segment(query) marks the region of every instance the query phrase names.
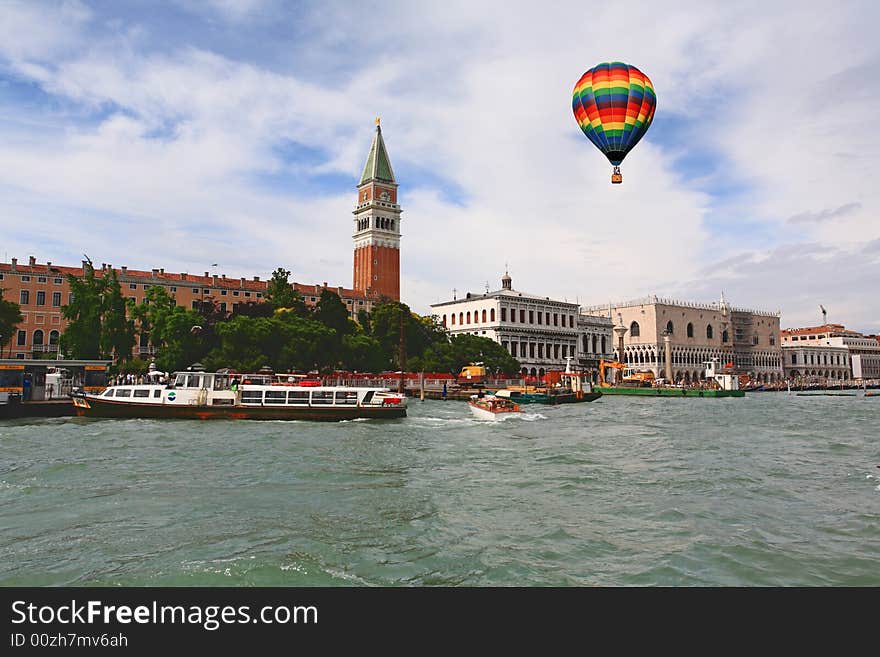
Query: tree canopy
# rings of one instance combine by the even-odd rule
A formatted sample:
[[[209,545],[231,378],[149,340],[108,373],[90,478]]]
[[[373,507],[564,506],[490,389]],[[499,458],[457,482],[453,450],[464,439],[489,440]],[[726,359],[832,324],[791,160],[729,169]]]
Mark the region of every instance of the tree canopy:
[[[16,326],[23,321],[23,317],[21,313],[19,304],[9,301],[3,300],[3,294],[4,290],[0,287],[0,357],[2,357],[3,348],[11,342]]]

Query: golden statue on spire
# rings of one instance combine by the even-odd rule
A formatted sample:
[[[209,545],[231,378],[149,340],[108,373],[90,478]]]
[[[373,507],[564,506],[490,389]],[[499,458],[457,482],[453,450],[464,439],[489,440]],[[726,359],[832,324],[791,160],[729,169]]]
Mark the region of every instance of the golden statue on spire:
[[[375,125],[378,126],[380,125],[380,117],[377,116],[375,119]]]

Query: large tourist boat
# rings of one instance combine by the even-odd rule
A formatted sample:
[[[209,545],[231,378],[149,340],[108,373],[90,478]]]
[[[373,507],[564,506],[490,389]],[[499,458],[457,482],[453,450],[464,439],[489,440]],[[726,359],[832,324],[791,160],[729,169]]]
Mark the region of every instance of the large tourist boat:
[[[320,385],[320,381],[290,375],[244,374],[225,372],[188,371],[177,373],[170,384],[154,383],[112,385],[99,394],[79,392],[73,398],[76,415],[87,417],[126,418],[297,420],[336,421],[366,418],[398,418],[406,416],[406,401],[404,395],[391,392],[386,388],[368,388]]]

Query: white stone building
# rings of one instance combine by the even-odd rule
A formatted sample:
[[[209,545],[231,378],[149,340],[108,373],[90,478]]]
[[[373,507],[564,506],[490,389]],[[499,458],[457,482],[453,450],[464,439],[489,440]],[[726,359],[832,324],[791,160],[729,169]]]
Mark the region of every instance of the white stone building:
[[[784,358],[785,375],[788,379],[815,382],[848,380],[854,377],[852,356],[860,356],[862,378],[871,379],[880,378],[880,343],[875,339],[850,330],[839,324],[827,324],[820,326],[781,330],[781,341]]]
[[[574,358],[573,363],[587,365],[598,356],[593,347],[610,346],[610,322],[597,317],[581,318],[578,304],[520,292],[513,289],[511,277],[505,271],[501,289],[483,294],[468,294],[463,298],[431,305],[433,313],[452,336],[468,333],[492,339],[503,346],[520,363],[522,375],[542,376],[549,370],[557,370],[566,367],[568,357]]]

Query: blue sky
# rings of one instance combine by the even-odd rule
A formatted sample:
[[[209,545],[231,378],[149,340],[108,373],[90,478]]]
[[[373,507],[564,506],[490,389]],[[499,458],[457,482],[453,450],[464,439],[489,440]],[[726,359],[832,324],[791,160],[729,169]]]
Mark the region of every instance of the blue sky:
[[[879,12],[869,3],[613,3],[584,11],[583,3],[303,3],[268,0],[11,2],[0,3],[0,257],[78,264],[82,254],[119,266],[203,272],[215,261],[229,277],[265,275],[282,264],[301,282],[350,286],[352,214],[357,183],[378,114],[398,181],[403,212],[402,296],[419,312],[459,291],[497,287],[506,262],[517,289],[591,304],[655,294],[705,302],[725,295],[734,305],[782,311],[783,327],[817,323],[819,303],[829,309],[829,319],[863,331],[880,331],[880,222],[875,218],[880,194],[872,179],[880,157],[880,137],[867,129],[878,111],[880,47],[871,33]],[[649,133],[623,163],[624,185],[611,187],[607,160],[581,135],[570,112],[570,90],[585,69],[611,58],[633,63],[651,77],[658,94],[657,115]]]

